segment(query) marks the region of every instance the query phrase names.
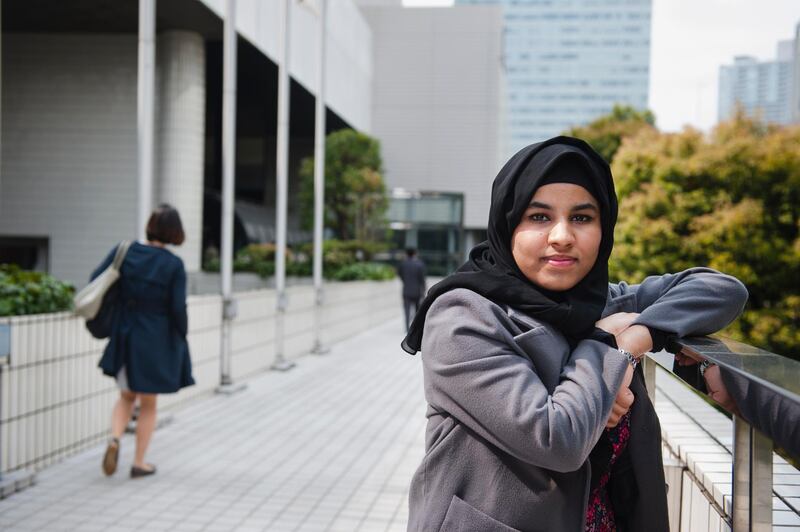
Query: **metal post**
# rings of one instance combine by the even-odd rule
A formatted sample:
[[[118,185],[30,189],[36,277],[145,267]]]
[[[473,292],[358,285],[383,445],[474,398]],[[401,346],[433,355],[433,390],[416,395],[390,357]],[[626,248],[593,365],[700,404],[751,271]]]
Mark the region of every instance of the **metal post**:
[[[2,4],[2,0],[0,0],[0,102],[2,101],[2,90],[1,92],[2,84],[2,27],[1,22]],[[2,134],[1,136],[2,128],[2,109],[0,104],[0,154],[2,154]],[[0,169],[0,193],[2,193],[2,172]]]
[[[156,19],[155,0],[139,0],[138,59],[137,122],[138,196],[138,214],[137,218],[138,230],[138,237],[142,240],[146,239],[145,226],[149,217],[152,206],[154,133],[155,52],[155,29]]]
[[[217,389],[218,393],[232,393],[243,389],[244,385],[234,386],[231,377],[231,336],[232,322],[237,312],[236,302],[232,294],[233,245],[234,202],[235,188],[235,164],[237,72],[237,36],[235,22],[235,0],[228,0],[224,24],[223,59],[223,99],[222,150],[223,172],[220,264],[222,305],[222,319],[220,347],[220,385]]]
[[[732,480],[733,492],[732,525],[734,531],[768,532],[772,530],[772,441],[752,427],[739,416],[734,415],[734,423],[733,476]]]
[[[750,433],[751,427],[738,416],[734,416],[733,422],[734,442],[732,476],[732,527],[737,531],[750,531],[750,518],[749,514],[750,496]]]
[[[751,478],[750,495],[751,507],[750,511],[751,531],[756,532],[770,532],[772,528],[772,507],[773,449],[772,440],[757,430],[751,427]]]
[[[288,67],[289,59],[291,0],[284,0],[280,28],[281,51],[278,78],[278,103],[276,173],[276,240],[275,263],[275,278],[277,302],[276,307],[275,356],[272,370],[286,371],[295,365],[284,359],[284,327],[286,307],[288,303],[285,288],[285,267],[287,220],[288,155],[289,131],[290,80]]]
[[[656,391],[655,387],[656,375],[656,361],[646,354],[642,358],[643,368],[645,383],[648,395],[652,404],[655,404],[656,398]]]
[[[323,275],[323,248],[325,176],[325,151],[326,113],[324,84],[325,78],[326,22],[326,0],[319,0],[319,22],[318,65],[318,89],[315,112],[315,153],[314,176],[314,217],[313,250],[313,279],[315,291],[314,333],[314,341],[312,353],[319,354],[327,353],[330,349],[322,345],[322,331],[324,298]]]

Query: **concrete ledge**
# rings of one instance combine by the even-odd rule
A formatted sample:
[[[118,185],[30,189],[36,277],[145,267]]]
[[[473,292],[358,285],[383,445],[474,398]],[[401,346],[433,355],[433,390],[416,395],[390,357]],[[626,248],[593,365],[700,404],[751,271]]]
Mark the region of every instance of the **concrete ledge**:
[[[0,499],[3,499],[15,493],[23,490],[35,484],[36,479],[36,475],[34,472],[26,470],[22,470],[5,474],[0,477]]]

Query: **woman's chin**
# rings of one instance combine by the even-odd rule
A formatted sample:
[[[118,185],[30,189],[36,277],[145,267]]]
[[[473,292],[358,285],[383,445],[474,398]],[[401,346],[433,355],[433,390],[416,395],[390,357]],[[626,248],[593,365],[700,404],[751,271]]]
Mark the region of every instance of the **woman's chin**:
[[[528,279],[536,285],[548,291],[556,292],[567,291],[576,286],[581,279],[576,279],[574,275],[563,275],[559,276],[553,275],[539,275]]]

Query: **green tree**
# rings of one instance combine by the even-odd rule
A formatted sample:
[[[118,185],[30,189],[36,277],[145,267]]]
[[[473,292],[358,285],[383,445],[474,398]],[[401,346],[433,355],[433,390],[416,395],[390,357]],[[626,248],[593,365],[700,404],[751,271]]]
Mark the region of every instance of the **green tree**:
[[[346,240],[353,239],[372,240],[381,239],[385,234],[387,223],[385,216],[388,205],[385,186],[382,175],[382,165],[379,142],[369,135],[349,129],[329,133],[326,139],[325,162],[325,226],[332,228],[339,239]],[[314,164],[313,156],[301,160],[300,179],[301,222],[304,228],[309,229],[313,226],[313,212],[314,190],[313,182]]]
[[[800,358],[800,169],[800,127],[767,126],[740,113],[729,121],[721,124],[707,136],[688,128],[679,133],[661,133],[651,128],[627,139],[615,156],[612,168],[620,201],[620,212],[611,264],[611,277],[638,282],[647,275],[678,270],[695,265],[706,265],[738,277],[750,290],[750,299],[744,315],[725,334],[794,358]]]
[[[651,111],[647,110],[640,111],[630,106],[615,105],[609,114],[602,116],[585,126],[574,127],[565,132],[565,134],[583,139],[591,145],[607,162],[611,163],[615,155],[625,138],[635,136],[642,130],[655,130],[655,116]]]

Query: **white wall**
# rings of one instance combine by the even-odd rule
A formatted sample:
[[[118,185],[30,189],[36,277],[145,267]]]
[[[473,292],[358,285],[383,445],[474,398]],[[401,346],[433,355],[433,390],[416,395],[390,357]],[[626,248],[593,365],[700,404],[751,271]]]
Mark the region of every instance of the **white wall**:
[[[491,183],[497,173],[502,115],[502,9],[498,6],[463,6],[445,9],[382,7],[363,7],[373,32],[374,58],[373,134],[381,140],[387,185],[415,191],[464,192],[464,225],[468,228],[485,228],[488,214]]]
[[[82,287],[90,273],[117,241],[137,236],[137,40],[136,34],[6,34],[2,51],[2,157],[0,161],[0,234],[7,236],[49,237],[49,273]],[[158,36],[156,140],[153,205],[165,201],[175,204],[181,213],[187,234],[186,245],[174,251],[183,257],[188,271],[199,270],[201,255],[205,109],[205,52],[203,38],[188,32],[168,32]]]
[[[371,131],[370,109],[372,73],[372,33],[361,13],[351,0],[328,0],[328,18],[326,50],[326,102],[329,107],[355,128],[367,132]],[[289,68],[291,75],[311,93],[316,94],[317,81],[316,76],[319,19],[313,10],[296,0],[292,0],[290,17],[291,33]],[[239,0],[236,5],[236,25],[239,33],[275,63],[279,63],[278,58],[280,52],[279,25],[283,0]],[[225,0],[199,0],[224,19]]]
[[[2,181],[0,191],[0,234],[49,237],[51,273],[63,279],[84,283],[91,270],[119,238],[136,236],[137,165],[136,158],[136,105],[137,43],[135,35],[5,34],[2,50]]]

